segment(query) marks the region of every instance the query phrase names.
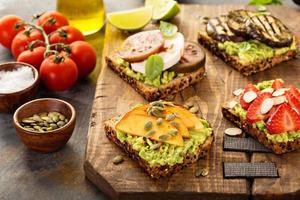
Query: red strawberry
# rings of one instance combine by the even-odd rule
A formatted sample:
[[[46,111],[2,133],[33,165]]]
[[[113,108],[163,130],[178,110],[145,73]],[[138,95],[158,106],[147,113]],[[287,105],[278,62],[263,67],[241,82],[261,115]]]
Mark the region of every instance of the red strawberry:
[[[285,87],[284,86],[284,81],[281,79],[278,79],[274,80],[274,81],[272,85],[272,88],[277,89]]]
[[[241,105],[243,109],[247,110],[252,102],[250,103],[245,102],[243,98],[245,93],[249,91],[253,91],[257,93],[260,91],[252,84],[247,84],[245,88],[243,93],[240,98],[240,105]]]
[[[278,134],[283,133],[289,131],[295,131],[300,130],[300,115],[294,110],[286,103],[282,104],[281,104],[275,112],[269,119],[266,124],[268,132],[271,134]]]
[[[264,100],[272,97],[272,94],[270,93],[262,93],[255,99],[249,107],[247,111],[246,117],[247,121],[247,122],[252,124],[256,122],[260,121],[266,118],[267,116],[267,114],[261,114],[261,107]]]
[[[293,108],[298,112],[299,115],[300,113],[300,102],[297,98],[296,95],[294,95],[292,91],[287,91],[285,94],[286,97],[289,105]]]
[[[295,96],[298,101],[300,101],[300,93],[298,89],[293,85],[291,85],[290,88],[289,92],[290,92]]]

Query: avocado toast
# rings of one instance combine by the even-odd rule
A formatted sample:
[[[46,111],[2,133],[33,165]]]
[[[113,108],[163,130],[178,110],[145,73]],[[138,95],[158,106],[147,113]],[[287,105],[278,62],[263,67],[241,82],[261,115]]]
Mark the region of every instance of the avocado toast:
[[[222,112],[225,117],[233,123],[242,129],[248,134],[256,139],[277,154],[283,154],[300,148],[300,91],[293,85],[285,85],[282,79],[275,79],[277,80],[264,81],[255,85],[251,84],[246,85],[245,89],[234,90],[235,98],[223,104],[222,108]]]
[[[157,178],[169,176],[179,171],[184,167],[195,162],[200,158],[205,157],[209,150],[213,141],[213,132],[206,120],[197,116],[181,106],[165,101],[156,101],[146,105],[140,105],[132,109],[121,117],[116,117],[105,122],[104,127],[108,138],[126,152],[128,156],[136,160],[143,169],[149,174],[151,178]]]
[[[175,32],[170,36],[165,36],[158,28],[157,30],[143,31],[130,36],[126,39],[117,51],[110,55],[106,55],[106,62],[108,66],[126,82],[129,84],[147,100],[152,101],[162,99],[172,100],[178,92],[202,79],[205,73],[205,54],[202,48],[196,43],[184,41],[184,35],[179,32]]]
[[[246,10],[233,10],[226,14],[218,17],[210,18],[202,24],[198,36],[198,41],[213,53],[238,71],[247,76],[274,66],[284,61],[292,59],[297,53],[297,39],[285,25],[278,19],[273,16],[263,13]]]

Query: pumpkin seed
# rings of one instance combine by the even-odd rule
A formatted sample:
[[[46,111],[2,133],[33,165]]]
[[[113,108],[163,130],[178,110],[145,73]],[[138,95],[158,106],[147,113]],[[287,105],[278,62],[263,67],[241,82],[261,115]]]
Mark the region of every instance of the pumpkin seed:
[[[159,126],[163,123],[163,119],[162,118],[158,118],[156,121],[156,125]]]
[[[22,120],[23,123],[28,124],[34,123],[35,121],[31,119],[26,118]]]
[[[157,143],[150,146],[151,151],[152,150],[155,150],[159,148],[161,145],[161,143]]]
[[[148,137],[149,137],[155,134],[156,131],[155,130],[151,130],[145,135]]]
[[[198,168],[195,172],[195,177],[200,177],[203,171],[203,169],[202,168]]]
[[[53,129],[57,129],[58,127],[56,124],[52,123],[51,122],[50,127]]]
[[[113,164],[117,165],[123,162],[124,161],[123,156],[119,155],[117,156],[115,156],[112,161],[113,163]]]
[[[159,139],[163,141],[167,140],[170,136],[167,134],[163,134],[165,135],[161,135],[160,134]]]
[[[200,109],[196,106],[191,107],[189,110],[191,113],[197,113],[199,110]]]
[[[155,102],[151,102],[150,105],[151,106],[163,107],[161,108],[165,107],[164,106],[163,102],[157,101],[153,101]]]
[[[178,122],[174,121],[170,122],[171,125],[177,128],[179,128],[180,124]]]
[[[173,114],[170,114],[166,115],[165,119],[168,121],[171,121],[175,119],[175,115]]]
[[[153,106],[152,109],[156,110],[154,109],[161,111],[165,110],[164,109],[163,107],[155,106]]]
[[[63,115],[61,113],[55,112],[51,112],[47,113],[45,112],[41,112],[43,113],[35,114],[30,117],[22,119],[21,122],[21,126],[28,130],[33,131],[44,132],[54,130],[65,125],[69,120]]]
[[[58,115],[54,115],[53,117],[50,118],[55,122],[58,122],[60,119]]]
[[[152,126],[152,122],[151,121],[147,121],[144,125],[144,129],[147,131],[151,130]]]
[[[65,122],[63,121],[58,121],[57,124],[58,127],[61,127],[65,125]]]
[[[64,121],[66,119],[64,115],[59,115],[59,119],[62,121]]]
[[[153,143],[150,139],[146,138],[146,143],[150,146],[154,145],[153,144]]]
[[[151,115],[160,118],[158,117],[163,117],[163,115],[160,110],[155,109],[151,109],[146,113],[149,115]]]
[[[193,107],[194,105],[195,104],[191,101],[186,102],[184,103],[184,107],[189,108]]]
[[[42,129],[41,128],[41,127],[37,125],[32,127],[35,129],[38,130]]]
[[[176,129],[172,129],[168,131],[168,134],[172,136],[176,136],[178,134],[178,130]]]
[[[51,119],[47,116],[42,117],[40,118],[45,121],[49,121]]]
[[[201,176],[205,176],[204,177],[208,175],[209,173],[210,172],[206,169],[203,169],[202,174],[201,172]]]

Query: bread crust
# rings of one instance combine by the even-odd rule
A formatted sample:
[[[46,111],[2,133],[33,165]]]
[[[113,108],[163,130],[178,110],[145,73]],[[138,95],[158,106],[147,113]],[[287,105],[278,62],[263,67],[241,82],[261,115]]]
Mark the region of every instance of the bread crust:
[[[150,86],[127,75],[124,67],[121,66],[112,59],[112,58],[108,56],[104,59],[106,59],[107,66],[108,66],[126,82],[129,84],[148,101],[153,101],[161,99],[168,100],[172,100],[175,96],[178,93],[189,86],[198,82],[204,77],[205,73],[205,67],[200,67],[197,71],[190,73],[184,74],[186,75],[182,77],[178,77],[174,79],[168,83],[160,86],[161,87],[156,87]]]
[[[244,120],[234,113],[232,109],[227,108],[228,103],[227,102],[223,104],[222,109],[223,116],[240,128],[246,133],[248,134],[270,149],[276,154],[282,154],[296,150],[300,148],[300,138],[297,139],[293,141],[285,142],[281,142],[275,143],[271,140],[268,139],[265,133],[256,128],[255,128],[250,124],[249,124]]]
[[[161,177],[166,177],[178,172],[179,171],[183,168],[191,164],[196,162],[198,159],[206,157],[210,149],[213,142],[213,134],[206,139],[205,143],[198,147],[197,152],[193,155],[188,154],[186,155],[182,164],[176,164],[172,166],[167,165],[163,166],[153,166],[151,167],[149,163],[147,161],[140,157],[137,151],[133,149],[131,145],[126,142],[122,143],[117,137],[115,127],[114,129],[116,119],[109,119],[111,120],[107,120],[104,124],[104,128],[106,133],[107,138],[113,142],[118,146],[125,151],[127,155],[137,161],[140,166],[146,171],[151,178],[157,179]]]
[[[292,59],[296,56],[297,52],[297,50],[290,50],[285,53],[280,55],[276,55],[271,58],[260,60],[247,65],[244,65],[239,62],[239,58],[237,56],[233,56],[228,54],[224,51],[219,49],[217,46],[218,42],[210,37],[204,31],[200,31],[198,34],[198,39],[199,43],[209,50],[224,61],[244,75],[247,76],[258,72],[263,71],[276,65],[285,61],[291,60]]]

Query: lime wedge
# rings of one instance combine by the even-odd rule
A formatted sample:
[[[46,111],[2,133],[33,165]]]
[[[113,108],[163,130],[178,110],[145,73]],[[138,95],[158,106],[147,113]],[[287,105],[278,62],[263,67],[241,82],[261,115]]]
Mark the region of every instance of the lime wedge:
[[[148,6],[140,8],[131,10],[109,13],[107,16],[109,23],[116,27],[117,28],[123,30],[129,30],[127,31],[137,30],[142,28],[150,22],[152,17],[152,6]]]
[[[146,0],[145,3],[146,6],[153,6],[153,14],[152,18],[155,20],[167,20],[173,17],[177,14],[179,13],[180,9],[179,4],[174,0]]]

